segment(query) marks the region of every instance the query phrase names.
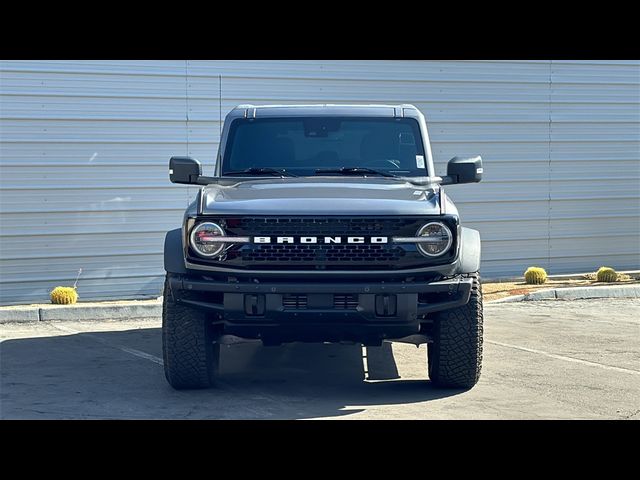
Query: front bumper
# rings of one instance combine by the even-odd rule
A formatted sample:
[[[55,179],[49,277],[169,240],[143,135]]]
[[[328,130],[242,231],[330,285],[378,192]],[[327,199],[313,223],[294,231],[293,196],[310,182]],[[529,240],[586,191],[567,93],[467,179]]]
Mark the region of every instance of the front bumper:
[[[176,302],[209,312],[215,323],[222,324],[226,333],[251,338],[264,338],[268,336],[286,337],[285,341],[304,339],[301,332],[312,333],[314,338],[329,341],[348,339],[360,340],[365,337],[388,338],[398,338],[417,333],[420,329],[420,324],[428,320],[428,314],[464,305],[469,301],[472,285],[472,279],[462,277],[430,282],[337,282],[333,283],[279,282],[254,283],[226,282],[190,276],[171,276],[169,280],[170,292]]]

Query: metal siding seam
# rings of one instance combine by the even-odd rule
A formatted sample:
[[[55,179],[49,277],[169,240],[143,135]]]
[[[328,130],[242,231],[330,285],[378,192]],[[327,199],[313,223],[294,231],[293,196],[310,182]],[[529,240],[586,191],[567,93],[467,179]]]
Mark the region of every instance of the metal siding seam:
[[[548,97],[548,162],[547,175],[548,181],[547,185],[548,189],[547,229],[547,250],[548,254],[547,263],[547,268],[551,273],[551,211],[552,207],[551,200],[551,151],[552,135],[551,131],[552,127],[552,69],[553,60],[549,60],[549,82],[548,86],[549,90]]]
[[[185,117],[186,151],[186,155],[190,157],[190,149],[189,118],[189,87],[188,64],[188,60],[184,60],[184,72],[185,80],[184,78],[185,90]],[[186,205],[188,206],[191,193],[191,186],[187,186],[186,191]]]

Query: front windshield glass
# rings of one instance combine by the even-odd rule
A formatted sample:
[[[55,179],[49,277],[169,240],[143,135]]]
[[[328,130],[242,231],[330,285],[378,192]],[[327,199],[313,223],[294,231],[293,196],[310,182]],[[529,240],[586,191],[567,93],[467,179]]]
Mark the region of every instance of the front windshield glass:
[[[351,168],[367,168],[399,176],[427,176],[423,145],[418,122],[414,119],[406,118],[305,117],[287,117],[289,118],[238,119],[232,123],[222,166],[222,175],[253,169],[267,168],[286,171],[299,176],[328,175],[333,173],[316,173],[316,170]]]

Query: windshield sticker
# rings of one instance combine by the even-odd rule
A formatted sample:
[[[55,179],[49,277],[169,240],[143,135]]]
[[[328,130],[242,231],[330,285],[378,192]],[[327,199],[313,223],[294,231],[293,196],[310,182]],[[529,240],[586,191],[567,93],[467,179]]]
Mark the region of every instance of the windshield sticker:
[[[425,168],[425,164],[424,157],[423,155],[416,155],[416,164],[417,168]]]

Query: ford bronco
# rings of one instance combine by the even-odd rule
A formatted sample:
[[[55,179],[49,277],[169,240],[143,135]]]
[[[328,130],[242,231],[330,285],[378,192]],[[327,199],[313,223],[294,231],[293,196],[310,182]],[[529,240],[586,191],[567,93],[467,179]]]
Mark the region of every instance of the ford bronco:
[[[462,226],[456,207],[441,186],[481,181],[483,170],[481,157],[450,159],[445,176],[436,176],[425,118],[413,105],[316,105],[264,106],[242,105],[233,109],[225,118],[213,177],[203,176],[200,162],[188,157],[171,157],[169,168],[170,182],[201,186],[193,202],[187,207],[181,228],[167,232],[164,249],[165,280],[162,333],[165,376],[174,389],[209,387],[216,381],[221,346],[227,338],[258,339],[266,346],[290,342],[352,342],[374,347],[388,340],[427,345],[428,376],[436,386],[470,389],[479,380],[482,357],[483,325],[479,232]]]

